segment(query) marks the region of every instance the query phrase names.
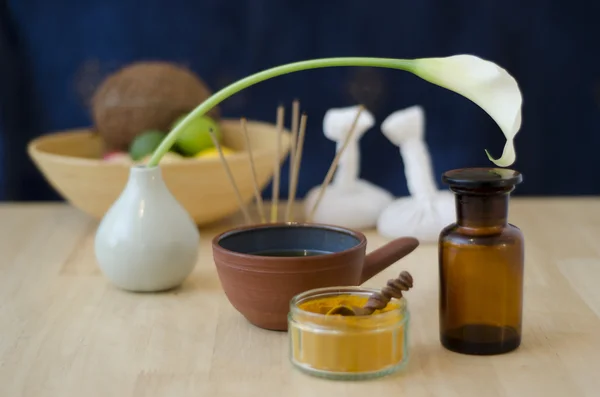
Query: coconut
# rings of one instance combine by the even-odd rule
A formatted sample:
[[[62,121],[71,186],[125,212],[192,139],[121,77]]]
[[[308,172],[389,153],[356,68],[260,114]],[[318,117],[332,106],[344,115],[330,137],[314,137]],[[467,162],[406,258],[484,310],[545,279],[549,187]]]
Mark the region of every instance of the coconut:
[[[175,120],[183,114],[189,112],[213,94],[206,84],[192,72],[180,66],[166,62],[141,62],[132,64],[107,77],[99,87],[92,98],[92,114],[96,130],[103,139],[106,151],[127,151],[130,144],[137,135],[149,130],[168,131]],[[219,119],[219,109],[215,108],[207,114],[212,118]]]

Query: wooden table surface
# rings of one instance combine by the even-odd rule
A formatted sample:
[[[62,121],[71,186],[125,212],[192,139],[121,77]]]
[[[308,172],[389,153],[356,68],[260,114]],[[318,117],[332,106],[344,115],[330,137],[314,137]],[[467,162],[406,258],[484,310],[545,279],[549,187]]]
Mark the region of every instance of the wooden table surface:
[[[461,396],[491,397],[496,396],[600,396],[600,198],[580,199],[512,199],[510,219],[522,229],[526,237],[526,271],[523,345],[514,353],[491,357],[465,356],[445,351],[438,342],[437,304],[438,300],[437,253],[436,245],[422,245],[415,252],[366,283],[377,287],[404,268],[415,277],[415,287],[408,296],[412,314],[411,358],[405,370],[389,377],[365,382],[326,381],[300,373],[288,362],[287,334],[262,330],[252,326],[231,307],[222,291],[212,259],[210,238],[240,220],[239,216],[201,231],[201,254],[196,269],[180,289],[162,294],[136,294],[115,289],[101,274],[94,261],[93,240],[97,222],[65,204],[0,205],[0,396],[106,397],[259,396]],[[369,251],[387,241],[373,232],[368,232]]]

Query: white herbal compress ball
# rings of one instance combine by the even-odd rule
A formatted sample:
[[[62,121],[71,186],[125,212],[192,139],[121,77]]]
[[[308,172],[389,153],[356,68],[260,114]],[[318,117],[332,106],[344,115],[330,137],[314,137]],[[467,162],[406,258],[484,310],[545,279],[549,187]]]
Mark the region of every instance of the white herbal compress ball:
[[[381,125],[382,133],[395,145],[399,147],[404,165],[406,179],[410,196],[397,199],[387,206],[380,215],[377,224],[378,231],[381,235],[392,238],[403,236],[412,236],[425,243],[437,242],[441,230],[446,226],[454,221],[454,197],[451,192],[437,189],[434,178],[430,156],[424,137],[425,125],[424,111],[419,105],[391,113]]]
[[[362,229],[374,227],[381,212],[394,198],[391,194],[367,181],[358,178],[360,167],[360,155],[359,140],[375,123],[373,115],[364,109],[360,115],[353,134],[342,154],[335,174],[331,184],[327,186],[312,218],[312,222],[332,224],[355,229]],[[358,105],[352,107],[332,109],[326,112],[323,122],[323,130],[326,137],[336,143],[338,152],[342,149],[347,136],[351,131],[352,125],[360,108]],[[320,194],[321,186],[319,185],[310,190],[305,199],[305,215],[309,217]]]

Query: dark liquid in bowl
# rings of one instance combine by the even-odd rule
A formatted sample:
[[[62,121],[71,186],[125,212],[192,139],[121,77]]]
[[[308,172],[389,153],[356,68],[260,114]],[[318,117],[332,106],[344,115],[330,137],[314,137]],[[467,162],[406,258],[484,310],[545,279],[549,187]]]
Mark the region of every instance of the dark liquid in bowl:
[[[262,256],[277,257],[298,257],[313,256],[330,254],[332,252],[326,251],[315,250],[295,249],[288,249],[286,250],[269,250],[253,252],[252,255]]]

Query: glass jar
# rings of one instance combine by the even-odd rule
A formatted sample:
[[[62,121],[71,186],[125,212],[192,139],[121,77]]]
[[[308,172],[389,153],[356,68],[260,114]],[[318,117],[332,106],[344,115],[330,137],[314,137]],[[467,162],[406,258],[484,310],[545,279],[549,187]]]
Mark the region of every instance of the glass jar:
[[[439,266],[440,288],[439,313],[440,337],[442,345],[449,350],[463,354],[488,355],[505,353],[518,348],[521,342],[523,297],[524,241],[521,231],[507,222],[509,197],[515,186],[523,180],[521,174],[510,169],[470,168],[446,172],[442,179],[456,195],[457,222],[444,228],[439,237]]]
[[[353,316],[326,315],[328,310],[338,305],[362,306],[366,303],[370,295],[380,290],[358,287],[331,287],[311,290],[297,295],[291,300],[288,318],[288,327],[290,359],[294,366],[312,375],[333,379],[343,379],[352,380],[373,378],[387,375],[400,369],[408,358],[408,334],[409,314],[405,298],[391,300],[384,310],[375,312],[371,315]]]

